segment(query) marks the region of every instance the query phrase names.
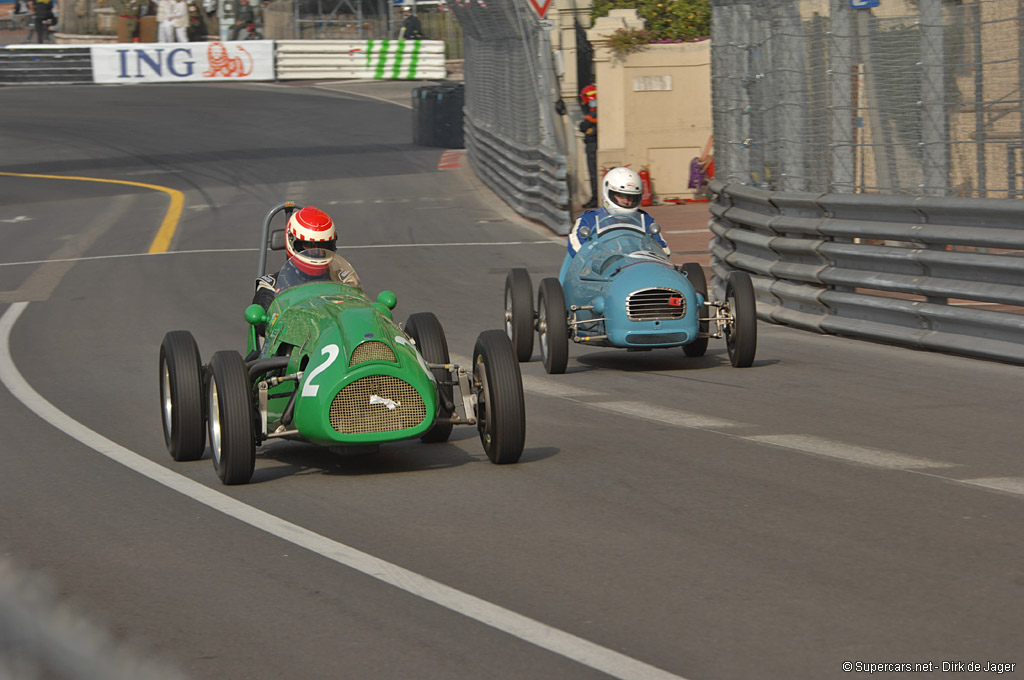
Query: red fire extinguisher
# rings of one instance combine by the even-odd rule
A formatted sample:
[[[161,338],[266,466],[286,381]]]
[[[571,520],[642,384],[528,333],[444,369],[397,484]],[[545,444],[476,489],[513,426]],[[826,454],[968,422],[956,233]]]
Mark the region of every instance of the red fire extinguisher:
[[[643,165],[641,170],[638,173],[641,179],[643,190],[641,206],[647,207],[653,205],[653,195],[651,182],[651,178],[649,170],[649,165]]]

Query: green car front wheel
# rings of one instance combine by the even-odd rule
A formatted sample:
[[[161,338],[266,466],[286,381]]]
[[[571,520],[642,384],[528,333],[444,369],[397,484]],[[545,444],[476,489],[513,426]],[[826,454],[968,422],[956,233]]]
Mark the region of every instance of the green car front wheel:
[[[489,330],[480,334],[475,346],[473,356],[473,369],[474,383],[477,387],[477,425],[482,444],[489,459],[496,464],[515,464],[521,457],[525,441],[525,408],[519,364],[510,340],[503,330]]]
[[[211,374],[207,397],[209,439],[213,455],[214,466],[219,478],[226,485],[245,484],[251,479],[255,465],[255,453],[254,416],[247,372],[241,356],[236,351],[224,350],[214,354],[209,365]]]

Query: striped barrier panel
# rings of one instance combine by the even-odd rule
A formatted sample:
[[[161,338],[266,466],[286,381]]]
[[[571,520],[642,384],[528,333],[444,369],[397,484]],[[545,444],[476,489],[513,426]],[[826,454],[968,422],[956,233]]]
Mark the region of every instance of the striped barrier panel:
[[[444,41],[418,40],[338,40],[322,41],[280,40],[276,42],[277,80],[317,79],[441,80],[447,76]]]

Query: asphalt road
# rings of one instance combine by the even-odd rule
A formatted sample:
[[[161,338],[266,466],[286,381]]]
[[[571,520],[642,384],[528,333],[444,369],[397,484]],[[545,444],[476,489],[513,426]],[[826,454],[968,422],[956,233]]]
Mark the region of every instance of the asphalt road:
[[[195,679],[599,678],[780,679],[851,677],[842,663],[936,663],[1016,663],[1022,673],[1024,616],[1022,368],[811,334],[761,323],[757,360],[751,369],[732,369],[720,340],[699,360],[671,350],[641,353],[573,347],[566,376],[547,376],[538,359],[523,365],[528,423],[526,450],[518,466],[490,465],[473,429],[461,427],[447,444],[397,443],[370,455],[343,455],[285,442],[262,450],[251,485],[222,488],[209,460],[174,464],[162,444],[156,362],[165,331],[191,329],[205,359],[218,349],[244,348],[243,310],[251,297],[260,225],[269,207],[285,199],[320,206],[339,224],[339,244],[372,295],[386,288],[398,294],[397,318],[432,310],[443,323],[453,355],[467,357],[480,330],[502,327],[503,283],[509,267],[528,267],[535,281],[557,274],[565,242],[516,218],[476,181],[468,165],[439,171],[440,150],[411,144],[408,85],[218,87],[194,86],[0,88],[0,174],[0,259],[0,452],[0,551],[10,563],[51,583],[57,599],[134,651]],[[184,199],[167,253],[149,254],[176,192]]]

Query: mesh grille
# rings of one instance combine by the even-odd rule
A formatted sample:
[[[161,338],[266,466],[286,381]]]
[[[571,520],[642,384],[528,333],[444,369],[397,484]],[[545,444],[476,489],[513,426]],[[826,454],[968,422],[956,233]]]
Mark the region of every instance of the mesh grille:
[[[686,298],[678,291],[665,288],[650,288],[633,292],[627,299],[627,314],[629,319],[635,321],[680,319],[686,314]]]
[[[396,377],[382,375],[366,376],[351,383],[341,390],[332,402],[329,416],[332,428],[343,434],[354,434],[395,431],[415,427],[421,424],[426,416],[425,404],[417,391],[408,383]],[[396,402],[398,406],[392,410],[383,404],[371,404],[370,400],[373,395]]]
[[[357,346],[351,355],[350,366],[369,361],[379,361],[396,362],[396,358],[391,348],[385,343],[378,341],[368,341]]]

